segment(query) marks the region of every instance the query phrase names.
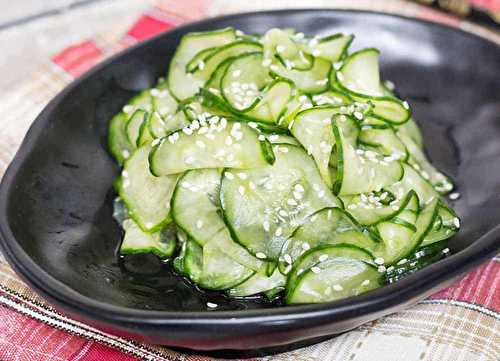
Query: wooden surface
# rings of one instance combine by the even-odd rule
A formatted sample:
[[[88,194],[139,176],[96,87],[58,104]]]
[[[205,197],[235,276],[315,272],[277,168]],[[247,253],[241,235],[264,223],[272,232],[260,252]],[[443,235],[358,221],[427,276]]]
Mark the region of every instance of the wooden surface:
[[[0,90],[7,91],[13,86],[25,79],[44,61],[59,50],[73,43],[80,41],[97,33],[110,29],[111,22],[114,28],[121,27],[125,30],[143,10],[150,6],[150,1],[140,0],[16,0],[3,7],[0,13],[0,48],[2,52],[0,59],[0,68],[2,72],[0,79]]]

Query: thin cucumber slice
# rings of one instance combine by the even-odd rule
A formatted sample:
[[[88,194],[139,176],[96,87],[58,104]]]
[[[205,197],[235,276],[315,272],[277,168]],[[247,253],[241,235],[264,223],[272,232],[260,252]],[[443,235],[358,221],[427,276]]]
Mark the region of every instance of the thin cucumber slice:
[[[286,282],[286,278],[280,273],[278,269],[275,269],[271,276],[269,276],[261,272],[256,273],[247,280],[240,284],[235,287],[228,290],[228,295],[234,297],[242,297],[255,295],[269,291],[273,290],[277,291],[284,288]]]
[[[364,229],[345,211],[339,208],[325,208],[313,214],[299,227],[295,230],[291,236],[283,245],[279,262],[280,271],[284,274],[288,273],[295,260],[301,256],[306,251],[317,247],[321,245],[346,244],[350,244],[362,248],[368,252],[372,252],[377,248],[378,244],[368,232]]]
[[[154,138],[150,131],[149,125],[152,113],[146,113],[143,121],[139,129],[136,144],[137,147],[141,147],[141,146],[151,142]]]
[[[410,118],[411,112],[408,105],[395,97],[386,95],[380,81],[379,62],[378,64],[379,52],[377,49],[369,48],[354,52],[345,59],[342,66],[336,74],[336,80],[339,87],[343,90],[348,92],[355,100],[360,101],[370,102],[375,106],[372,111],[374,115],[381,118],[390,123],[397,124],[403,124]]]
[[[295,41],[293,35],[281,29],[274,28],[269,30],[263,37],[262,41],[264,45],[264,55],[266,60],[269,64],[278,62],[289,69],[304,70],[308,70],[312,68],[313,64],[313,57],[305,52],[303,44]]]
[[[172,216],[177,225],[186,232],[188,236],[202,246],[205,246],[207,243],[214,242],[219,245],[222,251],[239,263],[253,270],[258,270],[262,268],[263,262],[249,254],[247,250],[233,241],[229,232],[220,214],[220,205],[219,196],[221,177],[221,171],[216,169],[189,170],[180,178],[176,188],[172,197],[171,205],[172,209]]]
[[[371,256],[359,248],[348,245],[327,245],[315,248],[305,253],[297,261],[288,277],[285,300],[287,304],[327,302],[360,294],[379,286],[380,274],[375,267],[369,264]]]
[[[322,38],[318,40],[314,39],[310,40],[307,44],[308,52],[314,56],[327,60],[334,63],[342,59],[346,54],[348,49],[354,38],[354,35],[345,35],[338,33]]]
[[[137,110],[142,110],[148,112],[152,111],[153,107],[151,98],[150,89],[147,89],[142,91],[137,95],[130,99],[130,101],[123,107],[123,111],[130,117]]]
[[[408,149],[410,153],[410,156],[408,162],[422,177],[430,182],[439,193],[443,195],[449,193],[454,187],[450,179],[436,169],[429,161],[421,148],[413,139],[403,132],[404,133],[399,133],[399,137]]]
[[[197,127],[191,126],[162,139],[153,149],[150,156],[151,172],[157,176],[181,173],[189,169],[212,168],[221,168],[228,167],[246,169],[264,166],[273,162],[274,155],[269,142],[265,138],[260,140],[257,132],[244,123],[229,121],[224,118],[212,117],[208,121],[196,123]]]
[[[278,144],[274,146],[276,157],[274,165],[251,169],[243,172],[227,170],[223,179],[221,189],[221,201],[226,221],[232,231],[233,237],[253,254],[262,259],[277,260],[283,244],[297,226],[303,223],[309,215],[322,208],[340,206],[340,202],[330,191],[321,178],[313,161],[303,149],[293,145]]]
[[[157,231],[163,227],[163,225],[169,221],[170,205],[170,200],[179,175],[156,177],[150,173],[148,158],[152,146],[148,144],[137,149],[130,158],[125,162],[122,177],[119,183],[119,195],[126,205],[130,216],[138,225],[142,229],[146,232],[152,232]]]
[[[183,111],[179,111],[174,114],[170,114],[164,118],[161,117],[158,112],[154,112],[150,113],[148,120],[148,126],[149,132],[153,138],[162,138],[173,132],[184,128],[190,124],[184,112]]]
[[[234,109],[239,112],[246,112],[256,106],[260,99],[260,91],[271,79],[267,71],[262,65],[262,53],[251,53],[238,57],[231,62],[221,80],[220,86],[222,95],[226,102]]]
[[[258,43],[242,40],[244,41],[239,40],[220,47],[214,52],[208,55],[203,61],[198,63],[203,66],[197,68],[194,72],[194,76],[197,78],[203,79],[205,82],[209,80],[211,76],[220,64],[226,59],[236,57],[242,54],[260,52],[262,51],[262,45]]]
[[[210,48],[204,49],[198,52],[186,65],[186,72],[188,73],[192,73],[199,69],[200,67],[204,67],[204,60],[209,56],[220,49],[221,48],[217,47],[215,48]]]
[[[435,222],[431,231],[427,235],[420,246],[425,247],[440,241],[447,239],[451,237],[459,231],[460,225],[460,220],[454,211],[449,207],[441,202],[438,207],[438,213]]]
[[[392,156],[405,162],[408,159],[409,153],[405,145],[390,126],[385,128],[372,126],[362,126],[359,136],[359,141],[366,146],[370,147],[379,153],[385,156]]]
[[[413,118],[410,118],[407,122],[398,126],[397,131],[399,137],[402,133],[403,134],[412,139],[415,144],[421,149],[423,149],[424,145],[423,144],[423,140],[421,132],[417,124]]]
[[[385,283],[390,284],[395,282],[423,268],[432,263],[444,258],[449,251],[446,241],[441,241],[425,247],[419,248],[410,258],[406,259],[391,267],[389,267],[384,275]]]
[[[328,78],[331,67],[331,63],[330,62],[320,58],[315,58],[313,66],[310,70],[299,70],[287,68],[280,63],[270,65],[270,71],[273,75],[290,80],[294,83],[297,88],[306,93],[321,93],[327,90],[329,86],[329,78]]]
[[[109,128],[108,137],[108,146],[111,153],[117,162],[121,165],[125,160],[129,158],[133,151],[134,147],[132,143],[130,142],[126,131],[127,121],[127,116],[124,112],[120,112],[112,118]]]
[[[263,96],[256,106],[246,113],[247,116],[258,121],[266,123],[278,123],[279,118],[286,110],[287,105],[292,95],[293,89],[293,84],[285,80],[276,80],[269,84],[263,91]]]
[[[141,130],[143,124],[147,124],[148,113],[142,109],[138,109],[132,114],[127,123],[126,130],[129,141],[136,149],[139,138]]]
[[[294,122],[291,128],[291,132],[294,136],[314,159],[323,180],[330,188],[334,185],[329,168],[329,164],[333,147],[335,143],[335,139],[333,134],[331,118],[333,114],[340,112],[340,107],[324,106],[322,107],[316,107],[302,111],[296,115]]]
[[[215,243],[209,243],[202,247],[198,245],[195,241],[188,239],[186,243],[185,250],[182,261],[182,267],[177,266],[194,282],[201,287],[210,290],[225,290],[234,287],[243,282],[254,274],[253,271],[239,264],[220,250],[219,246]]]
[[[389,219],[399,210],[401,203],[405,197],[411,190],[415,191],[420,202],[421,209],[434,200],[439,198],[439,195],[428,182],[421,177],[412,167],[405,163],[402,163],[404,174],[401,180],[377,192],[364,193],[357,195],[341,197],[347,210],[360,223],[366,225],[372,225],[382,220]]]
[[[156,87],[150,90],[151,102],[152,107],[151,112],[156,112],[162,119],[166,119],[169,116],[173,115],[177,112],[178,104],[176,100],[172,95],[169,90],[166,81],[162,81],[157,83]]]
[[[403,177],[403,169],[399,161],[389,157],[384,156],[372,151],[364,151],[356,146],[355,142],[358,138],[359,130],[353,117],[345,115],[334,115],[332,122],[332,127],[335,138],[336,151],[333,155],[334,162],[336,170],[334,190],[337,194],[342,195],[356,194],[377,191],[398,181]]]
[[[316,106],[330,105],[335,106],[347,105],[352,104],[353,100],[348,94],[338,91],[330,90],[326,91],[312,96],[312,100]]]
[[[170,64],[167,80],[169,89],[174,97],[179,100],[188,98],[196,94],[198,90],[203,84],[204,80],[193,76],[193,74],[186,72],[186,66],[199,52],[204,50],[225,45],[234,41],[236,39],[234,29],[230,28],[208,32],[194,33],[189,33],[183,37]]]
[[[176,246],[175,225],[171,224],[167,225],[159,231],[152,233],[145,233],[132,219],[128,219],[123,222],[123,226],[125,233],[120,249],[120,254],[152,253],[163,259],[170,257],[174,253]]]
[[[417,231],[416,225],[419,208],[419,202],[418,197],[414,191],[410,191],[401,205],[400,208],[392,218],[381,222],[375,226],[383,242],[382,250],[377,250],[377,256],[382,257],[387,264],[391,264],[410,254],[417,246],[416,242],[422,242],[419,238],[414,236]]]

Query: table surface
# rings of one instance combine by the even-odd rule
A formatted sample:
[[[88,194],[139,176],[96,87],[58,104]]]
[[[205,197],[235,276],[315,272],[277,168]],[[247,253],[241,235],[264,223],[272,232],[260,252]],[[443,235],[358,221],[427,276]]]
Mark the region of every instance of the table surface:
[[[129,26],[140,13],[150,5],[150,1],[136,0],[16,0],[15,5],[2,7],[0,14],[0,47],[3,53],[0,59],[0,67],[3,71],[0,80],[0,90],[6,90],[24,80],[44,61],[59,50],[109,28],[110,21],[114,23],[114,29],[122,25],[124,30]]]

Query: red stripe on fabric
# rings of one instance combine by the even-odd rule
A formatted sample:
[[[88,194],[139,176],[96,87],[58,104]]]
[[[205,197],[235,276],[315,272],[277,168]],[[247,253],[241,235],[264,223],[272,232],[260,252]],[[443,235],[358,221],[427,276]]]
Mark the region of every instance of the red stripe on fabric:
[[[38,361],[57,360],[69,360],[74,353],[85,345],[86,340],[81,338],[56,329],[0,305],[0,360]]]
[[[442,11],[435,10],[427,7],[421,6],[419,9],[418,16],[426,20],[434,21],[440,23],[446,24],[451,26],[458,27],[462,20],[455,16],[446,13]]]
[[[52,61],[74,77],[77,77],[97,63],[103,54],[102,50],[98,48],[92,40],[88,40],[69,47],[65,49],[53,57]]]
[[[173,15],[190,21],[202,18],[208,16],[208,11],[213,2],[212,0],[191,0],[187,1],[175,0],[161,0],[157,2],[157,7],[155,8],[160,10],[167,14]]]
[[[140,41],[151,37],[163,31],[167,30],[171,28],[176,24],[155,18],[149,15],[142,15],[130,29],[127,33],[127,36],[131,37],[138,41]]]
[[[500,263],[491,261],[479,267],[451,286],[433,295],[428,299],[447,299],[461,301],[476,304],[500,313],[500,289],[498,285],[500,282]]]
[[[102,360],[111,361],[137,361],[138,359],[134,357],[129,355],[98,343],[93,343],[84,357],[80,358],[81,361],[104,361]]]
[[[494,12],[496,12],[500,11],[500,0],[470,0],[471,5],[475,7]]]

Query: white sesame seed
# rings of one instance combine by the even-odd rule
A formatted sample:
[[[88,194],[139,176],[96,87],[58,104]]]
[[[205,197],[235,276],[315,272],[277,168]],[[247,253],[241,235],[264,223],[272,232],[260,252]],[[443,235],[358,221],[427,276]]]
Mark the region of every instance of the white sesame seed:
[[[259,135],[258,138],[259,141],[265,141],[266,139],[267,138],[263,135]]]
[[[343,62],[337,62],[333,64],[334,69],[338,71],[342,66],[343,64]]]
[[[316,57],[320,56],[321,55],[321,51],[319,49],[315,49],[314,51],[313,49],[312,55]]]
[[[258,124],[254,122],[249,122],[248,125],[250,128],[254,128],[254,129],[258,127]]]
[[[230,172],[228,171],[227,170],[224,174],[227,179],[232,180],[234,179],[234,175]]]
[[[239,172],[238,174],[237,172],[237,175],[240,179],[244,180],[248,178],[247,174],[243,172]]]
[[[370,281],[371,280],[365,279],[361,284],[362,286],[366,286],[369,285]]]
[[[270,228],[270,226],[269,221],[265,220],[263,223],[263,229],[267,232],[269,232]]]
[[[277,141],[279,139],[279,135],[274,134],[270,136],[267,138],[271,141]]]
[[[196,223],[196,227],[199,229],[201,229],[203,226],[203,222],[202,220],[198,220]]]
[[[241,74],[241,70],[235,70],[234,72],[233,70],[233,74],[232,72],[233,77],[239,77]]]
[[[377,265],[382,265],[386,262],[385,261],[383,258],[379,257],[374,259],[374,263],[379,264]]]
[[[284,146],[280,147],[279,146],[278,150],[283,153],[288,153],[289,149],[286,147],[282,147]]]
[[[187,135],[191,135],[193,132],[193,130],[191,128],[187,127],[186,127],[181,130]]]
[[[449,199],[454,200],[458,199],[460,197],[460,193],[456,192],[449,194]]]
[[[124,170],[122,172],[122,176],[126,178],[127,176],[128,178],[128,171]]]
[[[278,227],[275,232],[275,236],[277,236],[278,237],[282,235],[283,231],[282,227]]]
[[[441,253],[446,254],[450,252],[450,249],[448,248],[446,248],[441,251],[443,252]]]
[[[292,264],[292,259],[290,255],[289,254],[285,254],[283,257],[285,262],[289,264]]]
[[[198,63],[198,67],[201,71],[202,70],[205,68],[205,63],[203,61],[199,61]]]
[[[193,164],[194,163],[196,159],[194,157],[190,156],[189,156],[185,158],[184,162],[189,165],[189,164]]]
[[[319,267],[315,266],[314,266],[310,268],[312,269],[311,270],[312,272],[317,274],[321,272],[321,269]]]
[[[455,217],[453,220],[453,222],[456,228],[460,228],[460,222],[459,218]]]
[[[149,229],[153,227],[153,223],[149,222],[148,221],[145,225],[147,229],[148,228]]]
[[[240,195],[244,195],[245,194],[245,190],[244,186],[240,185],[238,188],[238,193],[239,191]]]
[[[379,273],[383,273],[386,272],[386,267],[384,266],[379,266],[377,269]]]
[[[260,259],[265,259],[266,257],[266,255],[265,254],[261,252],[257,252],[255,256]]]
[[[303,186],[300,184],[296,184],[294,187],[295,191],[300,192],[301,192],[301,193],[305,191]]]
[[[288,199],[287,202],[288,205],[295,206],[298,204],[297,201],[296,201],[293,199]]]
[[[409,108],[409,103],[406,101],[403,102],[403,107],[408,110]]]
[[[303,198],[303,194],[300,192],[295,191],[294,190],[293,195],[296,200],[301,200]]]
[[[322,262],[323,262],[327,260],[328,259],[328,255],[324,254],[322,254],[321,256],[320,254],[319,261]]]
[[[336,75],[336,76],[339,81],[343,81],[344,78],[342,73],[341,72],[337,72]]]
[[[207,306],[210,308],[216,308],[219,306],[216,304],[211,302],[207,302]]]
[[[363,118],[363,114],[361,112],[357,111],[356,110],[353,114],[355,118],[356,117],[358,120],[362,120]]]
[[[356,209],[357,207],[357,205],[355,204],[350,204],[348,207],[348,209]]]
[[[402,265],[408,262],[409,261],[405,258],[401,259],[401,260],[397,262],[397,265]]]
[[[122,109],[123,112],[127,114],[129,114],[133,112],[134,110],[134,106],[130,105],[125,105]]]
[[[285,47],[283,45],[279,45],[276,47],[276,51],[279,53],[281,53],[285,51]]]
[[[337,284],[333,285],[333,290],[338,291],[343,291],[344,289],[341,285]]]
[[[263,60],[262,65],[265,67],[269,67],[271,64],[271,59],[267,58]]]
[[[123,188],[128,188],[129,184],[130,186],[130,181],[127,179],[126,178],[123,182]]]
[[[303,243],[302,244],[302,249],[306,251],[310,249],[310,247],[309,243],[305,242]]]
[[[279,210],[278,214],[283,217],[287,217],[288,215],[288,213],[284,210],[280,209],[282,210]]]

